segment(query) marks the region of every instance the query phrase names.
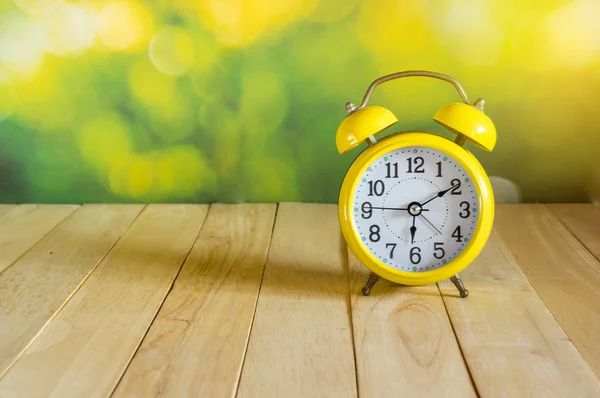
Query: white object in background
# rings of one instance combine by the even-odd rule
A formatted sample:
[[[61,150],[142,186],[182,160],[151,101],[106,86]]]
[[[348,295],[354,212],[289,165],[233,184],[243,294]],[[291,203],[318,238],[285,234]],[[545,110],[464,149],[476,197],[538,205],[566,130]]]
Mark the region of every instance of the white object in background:
[[[494,195],[495,203],[517,203],[521,202],[521,193],[519,187],[513,182],[504,178],[495,176],[490,176],[490,181]]]

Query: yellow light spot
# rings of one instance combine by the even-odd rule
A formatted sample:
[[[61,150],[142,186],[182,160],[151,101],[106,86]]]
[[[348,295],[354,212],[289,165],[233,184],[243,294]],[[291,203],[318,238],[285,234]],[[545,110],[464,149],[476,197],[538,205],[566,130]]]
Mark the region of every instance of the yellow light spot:
[[[130,0],[122,0],[107,3],[100,11],[97,20],[97,33],[100,45],[109,50],[128,50],[133,51],[140,50],[148,41],[151,35],[153,28],[153,21],[150,15],[144,7],[136,1]]]
[[[363,2],[357,21],[356,32],[360,42],[368,49],[386,56],[390,53],[390,49],[394,49],[395,53],[401,52],[405,56],[407,52],[417,51],[421,49],[426,35],[426,24],[424,20],[426,9],[423,0],[409,0],[405,1],[389,0],[380,0],[375,8],[370,2]],[[385,21],[393,21],[393,23],[382,23]]]
[[[112,192],[122,197],[130,197],[129,178],[129,172],[132,161],[133,155],[129,154],[123,154],[112,161],[109,168],[108,177],[109,187]]]
[[[174,174],[173,165],[171,160],[168,156],[162,155],[154,155],[153,160],[155,175],[155,180],[154,178],[156,192],[160,195],[167,195],[172,192],[175,178]]]
[[[547,17],[544,23],[546,34],[548,51],[551,55],[550,60],[555,66],[580,67],[590,64],[600,59],[600,26],[597,20],[600,13],[600,3],[596,1],[577,1],[566,4]]]
[[[488,2],[469,1],[462,3],[451,3],[437,8],[436,12],[432,13],[430,22],[441,43],[447,48],[451,48],[453,55],[459,58],[463,63],[473,65],[495,65],[502,54],[504,47],[504,33],[498,25]]]
[[[152,165],[148,160],[138,156],[133,158],[129,168],[129,187],[130,195],[135,198],[140,198],[147,193],[153,182],[153,170]]]
[[[13,78],[22,79],[26,79],[31,77],[36,73],[40,66],[44,55],[43,45],[44,39],[42,31],[39,25],[27,18],[19,12],[13,11],[4,15],[0,21],[0,68],[8,72]]]
[[[154,200],[166,194],[166,192],[159,192],[156,187],[156,167],[151,156],[135,154],[124,154],[115,159],[111,164],[110,170],[108,178],[110,190],[121,197],[137,199],[142,201],[150,198]]]
[[[199,16],[205,26],[215,32],[217,40],[222,46],[243,47],[254,42],[266,33],[282,28],[295,21],[303,19],[314,10],[318,0],[293,0],[283,1],[261,0],[203,0],[197,3]]]
[[[177,147],[169,149],[167,153],[168,158],[173,171],[173,181],[172,192],[186,196],[199,192],[202,188],[204,183],[203,178],[206,171],[206,163],[204,158],[200,152],[194,148],[185,146],[187,147]]]
[[[155,34],[151,41],[149,51],[150,58],[155,67],[162,72],[168,75],[177,76],[184,74],[194,61],[195,52],[194,43],[187,33],[183,29],[172,27],[168,27],[160,30]]]
[[[510,46],[514,62],[529,70],[540,71],[547,69],[548,59],[547,51],[544,45],[546,41],[545,34],[541,21],[545,20],[542,15],[536,12],[524,15],[515,21],[515,25],[512,32]]]
[[[94,118],[84,125],[81,131],[80,140],[80,149],[83,157],[87,161],[101,173],[107,172],[115,161],[129,154],[131,146],[129,134],[124,123],[117,117],[113,115],[105,115]]]
[[[57,3],[45,9],[40,18],[40,22],[45,34],[45,49],[50,53],[61,56],[77,56],[82,54],[90,47],[93,42],[95,33],[93,19],[92,11],[70,3]]]
[[[168,105],[173,99],[175,95],[176,83],[174,78],[158,72],[149,62],[142,61],[135,64],[131,69],[129,75],[129,82],[133,92],[144,104],[158,108]]]

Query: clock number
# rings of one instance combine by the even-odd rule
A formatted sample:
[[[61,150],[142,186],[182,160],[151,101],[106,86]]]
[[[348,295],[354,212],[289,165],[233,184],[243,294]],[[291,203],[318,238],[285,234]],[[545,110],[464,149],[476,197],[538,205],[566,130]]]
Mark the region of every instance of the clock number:
[[[412,156],[407,159],[408,164],[408,168],[407,173],[413,173],[413,162],[415,166],[414,169],[414,173],[424,173],[424,169],[423,168],[424,164],[424,160],[422,157],[418,157],[414,158],[414,162]]]
[[[471,214],[469,208],[470,210],[470,205],[468,202],[464,201],[460,203],[460,207],[463,211],[460,212],[459,215],[462,218],[468,218],[470,215]],[[467,206],[465,207],[463,209],[463,206]]]
[[[378,180],[374,182],[372,181],[368,181],[369,187],[369,192],[368,196],[373,196],[374,193],[376,196],[380,196],[384,194],[385,186],[382,180]]]
[[[398,178],[398,163],[396,162],[392,164],[388,162],[388,163],[384,164],[386,165],[387,175],[386,173],[386,178]]]
[[[416,264],[420,263],[421,259],[421,254],[420,256],[421,249],[418,247],[412,247],[410,251],[410,260],[412,264]]]
[[[437,177],[442,177],[442,163],[441,161],[436,163],[438,167],[438,172],[436,176]]]
[[[454,231],[451,236],[455,238],[457,242],[462,242],[462,238],[463,236],[461,233],[461,229],[458,225]]]
[[[442,259],[445,255],[445,252],[442,246],[443,246],[443,243],[437,242],[438,243],[434,243],[434,257],[438,259]],[[439,255],[437,254],[438,252],[439,254]]]
[[[390,247],[391,245],[390,258],[391,259],[395,258],[393,256],[393,254],[395,249],[397,245],[396,243],[388,243],[387,245],[386,243],[386,248]]]
[[[457,189],[460,188],[461,184],[461,181],[458,179],[454,179],[450,182],[453,187],[451,191],[451,194],[454,195],[459,195],[463,193]]]
[[[378,242],[380,239],[380,227],[377,225],[372,225],[369,230],[370,232],[369,238],[371,242]]]
[[[363,211],[362,217],[363,219],[367,219],[371,218],[372,214],[372,206],[370,202],[364,202],[361,207],[362,213]]]

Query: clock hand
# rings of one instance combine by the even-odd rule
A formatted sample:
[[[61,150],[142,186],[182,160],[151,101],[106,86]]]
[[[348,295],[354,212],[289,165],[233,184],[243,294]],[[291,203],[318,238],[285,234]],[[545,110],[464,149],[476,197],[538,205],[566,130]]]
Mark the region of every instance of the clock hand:
[[[415,226],[416,216],[412,216],[413,218],[412,226],[410,227],[411,239],[411,244],[415,243],[414,242],[414,238],[416,231],[417,228]]]
[[[437,233],[441,235],[442,233],[427,219],[422,213],[420,214],[423,218],[432,228],[436,230]]]
[[[421,206],[423,206],[428,203],[437,198],[440,197],[444,196],[447,192],[456,187],[454,186],[456,185],[451,185],[451,187],[447,189],[440,191],[433,197],[426,201],[421,204]]]

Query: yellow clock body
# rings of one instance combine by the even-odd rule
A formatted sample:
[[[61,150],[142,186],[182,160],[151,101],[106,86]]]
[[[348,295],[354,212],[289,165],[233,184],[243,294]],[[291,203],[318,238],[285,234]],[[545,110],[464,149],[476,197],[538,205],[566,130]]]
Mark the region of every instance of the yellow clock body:
[[[485,170],[473,154],[462,145],[470,142],[487,151],[492,151],[496,142],[496,131],[491,119],[483,112],[484,102],[481,98],[470,105],[463,89],[455,79],[438,73],[425,71],[406,71],[385,76],[374,81],[369,88],[359,108],[351,103],[346,104],[348,115],[337,130],[336,145],[341,155],[365,142],[369,145],[351,164],[342,182],[338,206],[341,231],[351,251],[373,273],[362,294],[369,294],[370,289],[379,277],[404,285],[426,285],[450,278],[454,282],[463,297],[469,295],[458,274],[474,260],[484,247],[491,233],[494,217],[494,199],[491,185]],[[394,133],[378,141],[376,135],[398,122],[392,112],[380,106],[365,106],[376,85],[390,80],[409,76],[425,76],[447,81],[455,86],[464,102],[444,106],[435,114],[434,120],[457,135],[455,141],[427,131],[407,131]]]
[[[493,225],[494,211],[494,201],[490,182],[482,166],[470,152],[447,138],[423,131],[395,133],[381,140],[375,145],[365,149],[352,164],[343,181],[340,192],[338,208],[340,224],[343,235],[350,249],[361,262],[374,273],[388,280],[405,285],[422,285],[434,283],[454,276],[470,264],[485,246]],[[478,218],[472,234],[465,248],[449,263],[428,271],[414,272],[406,271],[391,266],[375,256],[358,234],[355,224],[356,217],[362,217],[354,201],[354,194],[364,172],[377,159],[395,150],[410,147],[430,148],[439,151],[454,160],[464,168],[473,184],[478,205]],[[410,265],[410,256],[403,260]]]

